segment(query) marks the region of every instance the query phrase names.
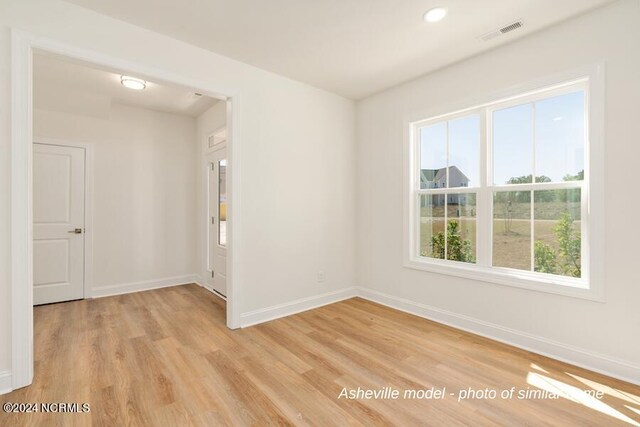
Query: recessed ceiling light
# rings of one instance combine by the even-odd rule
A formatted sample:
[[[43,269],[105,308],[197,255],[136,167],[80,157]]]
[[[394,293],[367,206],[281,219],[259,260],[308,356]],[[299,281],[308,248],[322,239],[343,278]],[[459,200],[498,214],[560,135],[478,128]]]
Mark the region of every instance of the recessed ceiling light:
[[[126,87],[130,89],[139,90],[145,89],[146,85],[146,81],[128,76],[121,76],[121,84]]]
[[[423,17],[426,22],[433,23],[438,22],[444,18],[447,14],[447,8],[437,7],[429,10],[425,13]]]
[[[563,117],[561,116],[557,116],[553,118],[553,121],[559,121],[563,120]]]

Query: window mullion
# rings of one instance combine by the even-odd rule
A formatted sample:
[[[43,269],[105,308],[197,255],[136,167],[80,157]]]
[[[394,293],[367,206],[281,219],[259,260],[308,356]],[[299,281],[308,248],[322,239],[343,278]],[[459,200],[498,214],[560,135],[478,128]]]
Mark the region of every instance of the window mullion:
[[[448,194],[446,191],[444,194],[444,240],[445,244],[444,249],[444,260],[448,259]],[[445,157],[445,179],[446,184],[445,186],[448,190],[450,186],[449,177],[449,120],[446,123],[446,134]]]
[[[532,189],[530,193],[530,267],[531,271],[535,271],[535,228],[534,217],[535,213],[534,208],[534,201],[535,191]],[[532,183],[535,185],[537,181],[536,178],[536,104],[534,101],[532,104],[532,173]]]
[[[521,191],[555,190],[579,188],[584,188],[584,181],[563,181],[561,182],[545,182],[521,184],[516,184],[496,185],[492,186],[493,190],[502,192]]]
[[[481,189],[478,187],[456,187],[452,188],[443,188],[425,189],[415,190],[416,194],[428,195],[447,194],[460,194],[471,193],[479,191]]]
[[[480,188],[477,193],[477,205],[476,250],[477,254],[476,261],[478,265],[485,266],[490,266],[491,260],[491,225],[492,217],[490,201],[490,193],[488,187],[491,173],[490,168],[490,125],[489,111],[485,107],[480,114],[481,125],[480,146]]]
[[[535,213],[534,208],[534,198],[535,192],[531,189],[530,196],[530,267],[531,271],[535,271],[535,228],[534,217]]]
[[[415,203],[413,211],[414,218],[412,218],[411,231],[411,238],[414,239],[414,244],[412,249],[415,256],[420,256],[421,252],[421,208],[422,196],[415,191],[421,189],[420,166],[420,160],[422,155],[420,142],[421,138],[421,129],[414,127],[413,138],[414,149],[413,150],[413,162],[412,167],[413,171],[412,186],[412,190],[416,195],[413,199]]]

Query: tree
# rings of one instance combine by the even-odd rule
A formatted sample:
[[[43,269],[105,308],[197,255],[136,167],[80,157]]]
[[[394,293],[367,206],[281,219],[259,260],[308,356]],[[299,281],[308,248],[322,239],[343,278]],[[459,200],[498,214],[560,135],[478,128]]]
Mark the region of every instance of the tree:
[[[557,195],[556,197],[558,201],[563,202],[580,202],[580,198],[581,194],[580,189],[571,189],[567,190],[556,190]],[[567,182],[570,181],[579,181],[584,180],[584,170],[581,170],[575,175],[568,174],[563,177],[563,181]]]
[[[564,213],[554,228],[554,232],[558,240],[559,247],[558,252],[561,258],[560,268],[565,275],[576,277],[581,277],[581,235],[573,228],[574,221],[569,213]]]
[[[502,201],[504,210],[503,214],[504,224],[504,235],[511,234],[512,223],[513,217],[513,211],[512,202],[511,198],[507,197]]]
[[[505,191],[495,193],[494,206],[494,217],[498,219],[501,212],[504,223],[504,235],[514,234],[512,228],[513,218],[528,218],[527,214],[530,210],[531,196],[532,190],[517,191]],[[533,191],[535,202],[554,202],[557,197],[556,191],[552,190],[541,190],[539,191]],[[528,184],[533,182],[533,174],[523,176],[511,177],[506,184]],[[551,182],[551,178],[545,175],[535,176],[536,183],[542,183]],[[498,208],[499,203],[502,207]]]
[[[563,177],[563,181],[575,181],[584,180],[584,170],[581,170],[575,175],[568,174]]]
[[[532,183],[532,174],[529,174],[529,175],[510,178],[507,182],[509,184],[519,184]],[[551,178],[548,177],[544,175],[539,175],[541,176],[536,176],[536,182],[551,182]]]
[[[449,221],[447,227],[447,240],[446,245],[447,259],[464,262],[475,262],[475,258],[473,257],[471,240],[462,238],[461,235],[458,221]],[[433,236],[430,241],[433,256],[434,258],[445,259],[445,237],[443,231]]]
[[[431,245],[432,253],[434,258],[443,259],[445,258],[445,237],[443,232],[439,232],[434,236],[432,236],[430,244]],[[425,255],[427,254],[422,254]]]
[[[535,271],[539,272],[552,274],[556,274],[557,268],[557,256],[555,251],[548,245],[540,241],[535,241],[534,246],[534,267]]]
[[[514,191],[513,194],[513,201],[519,203],[526,203],[531,201],[531,191]],[[554,201],[555,197],[554,193],[551,191],[537,191],[535,194],[535,201],[542,202],[549,202]],[[508,180],[506,184],[525,184],[532,183],[532,174],[530,174],[525,176],[513,177]],[[536,183],[551,182],[551,178],[544,175],[536,176]]]
[[[535,241],[534,246],[534,263],[535,271],[552,274],[560,274],[573,277],[581,277],[581,237],[579,233],[574,230],[574,221],[570,214],[565,212],[562,215],[554,228],[554,233],[558,243],[558,248],[557,252],[548,245],[540,241]]]

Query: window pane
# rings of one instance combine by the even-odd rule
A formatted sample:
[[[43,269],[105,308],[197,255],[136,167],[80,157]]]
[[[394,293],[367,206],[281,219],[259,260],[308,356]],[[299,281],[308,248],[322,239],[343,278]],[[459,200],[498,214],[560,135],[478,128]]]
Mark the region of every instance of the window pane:
[[[493,182],[497,185],[519,183],[528,183],[532,181],[533,151],[532,104],[526,104],[495,111],[493,115],[493,145],[494,175]]]
[[[534,255],[535,261],[534,266],[536,271],[552,274],[575,277],[581,277],[581,194],[580,189],[572,189],[568,190],[547,190],[534,192],[534,236],[535,240]]]
[[[585,125],[584,102],[584,92],[580,91],[543,100],[536,103],[536,176],[549,177],[547,181],[556,182],[583,179],[584,166]]]
[[[447,128],[446,121],[429,126],[425,126],[420,129],[420,189],[437,188],[442,188],[446,187],[446,163],[447,161],[446,154]]]
[[[456,261],[476,263],[476,193],[469,193],[467,194],[447,194],[447,215],[448,222],[447,239],[447,259]]]
[[[521,191],[519,192],[495,192],[493,208],[493,266],[506,267],[531,271],[531,191]]]
[[[226,237],[227,211],[226,177],[226,159],[218,161],[219,169],[218,167],[219,175],[218,207],[219,219],[218,224],[219,228],[218,237],[218,243],[222,246],[226,246],[227,241]]]
[[[421,195],[420,199],[420,256],[427,257],[444,259],[444,223],[445,195]]]
[[[480,138],[480,118],[477,114],[453,120],[449,122],[449,187],[460,187],[479,186]]]

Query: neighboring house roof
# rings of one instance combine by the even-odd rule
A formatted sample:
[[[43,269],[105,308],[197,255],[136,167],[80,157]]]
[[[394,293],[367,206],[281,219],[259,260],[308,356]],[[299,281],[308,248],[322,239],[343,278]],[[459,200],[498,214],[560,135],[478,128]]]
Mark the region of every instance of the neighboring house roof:
[[[436,169],[421,169],[421,180],[422,182],[433,181],[438,170]]]
[[[442,168],[438,169],[421,169],[421,182],[429,182],[438,181],[442,179],[446,176],[446,168]],[[461,181],[467,183],[471,180],[455,165],[449,167],[449,174],[451,177],[454,172],[457,172]]]

